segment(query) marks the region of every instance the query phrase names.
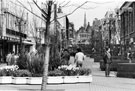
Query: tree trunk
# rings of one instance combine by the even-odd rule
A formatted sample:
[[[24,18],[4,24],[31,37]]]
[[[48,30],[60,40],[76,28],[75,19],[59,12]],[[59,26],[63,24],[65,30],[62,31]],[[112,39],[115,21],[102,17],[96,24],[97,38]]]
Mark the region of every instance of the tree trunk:
[[[42,80],[41,91],[46,91],[47,80],[48,74],[48,66],[50,55],[50,38],[49,34],[50,26],[50,22],[47,22],[46,25],[45,40],[45,44],[44,47],[45,51],[44,60],[44,65],[43,66],[44,68]]]
[[[46,91],[47,80],[48,72],[48,66],[49,60],[50,46],[48,44],[46,47],[45,55],[45,59],[44,63],[45,61],[44,65],[44,69],[43,76],[42,80],[41,91]]]
[[[50,54],[50,23],[51,15],[52,1],[49,1],[48,4],[48,10],[46,24],[46,31],[44,32],[45,44],[45,48],[46,46],[45,50],[44,61],[44,68],[42,80],[41,91],[46,91],[46,87],[48,74],[48,66],[49,60],[50,56],[49,58]]]

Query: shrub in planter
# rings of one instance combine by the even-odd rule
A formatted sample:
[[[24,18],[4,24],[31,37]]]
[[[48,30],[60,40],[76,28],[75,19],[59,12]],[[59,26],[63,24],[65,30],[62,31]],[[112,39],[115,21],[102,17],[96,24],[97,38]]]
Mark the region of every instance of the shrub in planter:
[[[50,71],[57,69],[59,65],[60,66],[61,65],[60,56],[58,55],[54,57],[51,57],[50,55],[49,68]],[[57,52],[57,54],[58,54],[58,53]]]
[[[21,54],[17,60],[16,64],[19,66],[19,69],[28,69],[28,59],[26,54],[22,53]]]
[[[53,71],[50,71],[48,72],[48,76],[65,76],[66,74],[62,71],[57,69]]]
[[[64,65],[60,66],[58,68],[61,72],[62,70],[62,73],[66,76],[70,76],[83,75],[87,75],[91,74],[91,69],[85,68],[79,68],[74,65],[68,65],[70,66]]]
[[[29,67],[29,71],[33,74],[43,74],[43,63],[44,65],[43,55],[41,54],[37,54],[39,53],[32,55],[31,58],[31,63],[28,65],[32,67]]]
[[[31,77],[32,76],[30,72],[27,70],[17,70],[13,72],[13,76],[16,77]]]
[[[78,68],[74,65],[68,65],[70,66],[66,65],[61,65],[63,66],[59,66],[58,69],[62,71],[65,76],[70,76],[77,75],[77,73],[79,69],[80,68]]]
[[[1,67],[0,72],[0,76],[13,76],[14,71],[18,70],[20,68],[16,65],[11,65],[13,66],[7,66]]]
[[[0,70],[0,76],[13,76],[14,71],[10,69],[4,69]]]
[[[32,73],[32,77],[42,77],[44,75],[41,73]]]
[[[78,72],[79,72],[79,75],[90,75],[91,73],[91,69],[85,68],[80,68]]]

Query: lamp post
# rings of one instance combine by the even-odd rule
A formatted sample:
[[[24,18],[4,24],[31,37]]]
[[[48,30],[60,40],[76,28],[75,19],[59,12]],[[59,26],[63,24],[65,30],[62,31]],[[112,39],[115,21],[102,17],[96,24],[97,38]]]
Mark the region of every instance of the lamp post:
[[[22,25],[25,25],[26,23],[26,21],[25,21],[21,18],[18,17],[17,22],[15,24],[18,26],[19,32],[20,44],[19,49],[19,53],[21,53],[22,49],[22,28],[21,30]],[[23,23],[25,24],[22,24]]]
[[[111,48],[111,26],[112,18],[109,17],[108,20],[109,21],[105,24],[108,24],[108,31],[109,33],[108,38],[109,36],[108,43],[108,47]]]
[[[116,13],[116,18],[117,24],[115,25],[117,25],[116,29],[117,27],[116,31],[118,32],[119,39],[118,37],[118,42],[120,45],[120,56],[122,53],[122,42],[120,36],[120,31],[121,33],[120,29],[121,31],[120,26],[120,20],[121,22],[120,14],[120,10],[118,8],[115,13]]]
[[[110,30],[111,24],[111,20],[110,19],[112,18],[109,18],[109,48],[111,48],[111,28]]]

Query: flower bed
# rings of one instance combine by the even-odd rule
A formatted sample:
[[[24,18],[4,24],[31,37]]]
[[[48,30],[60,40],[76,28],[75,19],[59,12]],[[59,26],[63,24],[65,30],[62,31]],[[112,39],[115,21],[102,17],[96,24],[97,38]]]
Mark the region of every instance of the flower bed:
[[[68,65],[64,65],[59,67],[57,67],[59,68],[53,71],[49,71],[48,76],[48,80],[47,80],[48,82],[46,83],[51,84],[55,84],[70,83],[86,82],[92,82],[92,78],[91,71],[90,69],[82,68],[78,68],[74,66],[76,65],[72,65],[66,66]],[[28,70],[21,70],[18,68],[19,67],[15,65],[11,67],[7,67],[0,69],[0,83],[19,84],[41,84],[42,82],[42,77],[32,77],[31,71],[30,73]]]

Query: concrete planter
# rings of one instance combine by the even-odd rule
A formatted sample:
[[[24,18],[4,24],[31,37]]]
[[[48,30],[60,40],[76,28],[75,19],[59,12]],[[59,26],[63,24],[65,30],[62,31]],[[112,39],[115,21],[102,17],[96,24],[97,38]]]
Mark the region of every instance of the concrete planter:
[[[1,76],[0,79],[0,83],[3,84],[11,84],[12,82],[12,76]]]
[[[92,75],[88,75],[90,76],[59,76],[53,77],[49,76],[47,80],[47,83],[50,84],[61,84],[66,83],[64,84],[69,83],[80,83],[84,82],[82,83],[87,82],[92,82]],[[7,76],[3,76],[1,77],[0,78],[0,84],[13,84],[11,83],[16,84],[26,84],[37,85],[41,85],[42,83],[42,77],[17,77]]]
[[[64,76],[63,79],[64,79],[64,83],[77,83],[79,81],[78,76]]]
[[[119,62],[118,66],[117,70],[118,68],[117,73],[117,77],[122,77],[131,78],[135,78],[135,69],[134,71],[135,67],[135,63],[120,63]]]
[[[29,77],[28,82],[28,84],[42,84],[42,77]]]
[[[13,77],[12,82],[14,84],[27,84],[28,78],[29,77]]]
[[[66,83],[85,83],[86,81],[86,83],[90,82],[88,83],[92,82],[92,75],[88,75],[90,76],[64,76],[64,80],[63,78],[65,84]]]
[[[51,84],[57,84],[55,83],[60,84],[64,83],[63,76],[55,76],[57,77],[53,76],[55,77],[48,77],[47,83],[49,84],[53,83]]]
[[[92,75],[88,75],[90,76],[80,76],[78,77],[78,81],[79,83],[84,82],[82,83],[88,82],[88,83],[92,82]]]

